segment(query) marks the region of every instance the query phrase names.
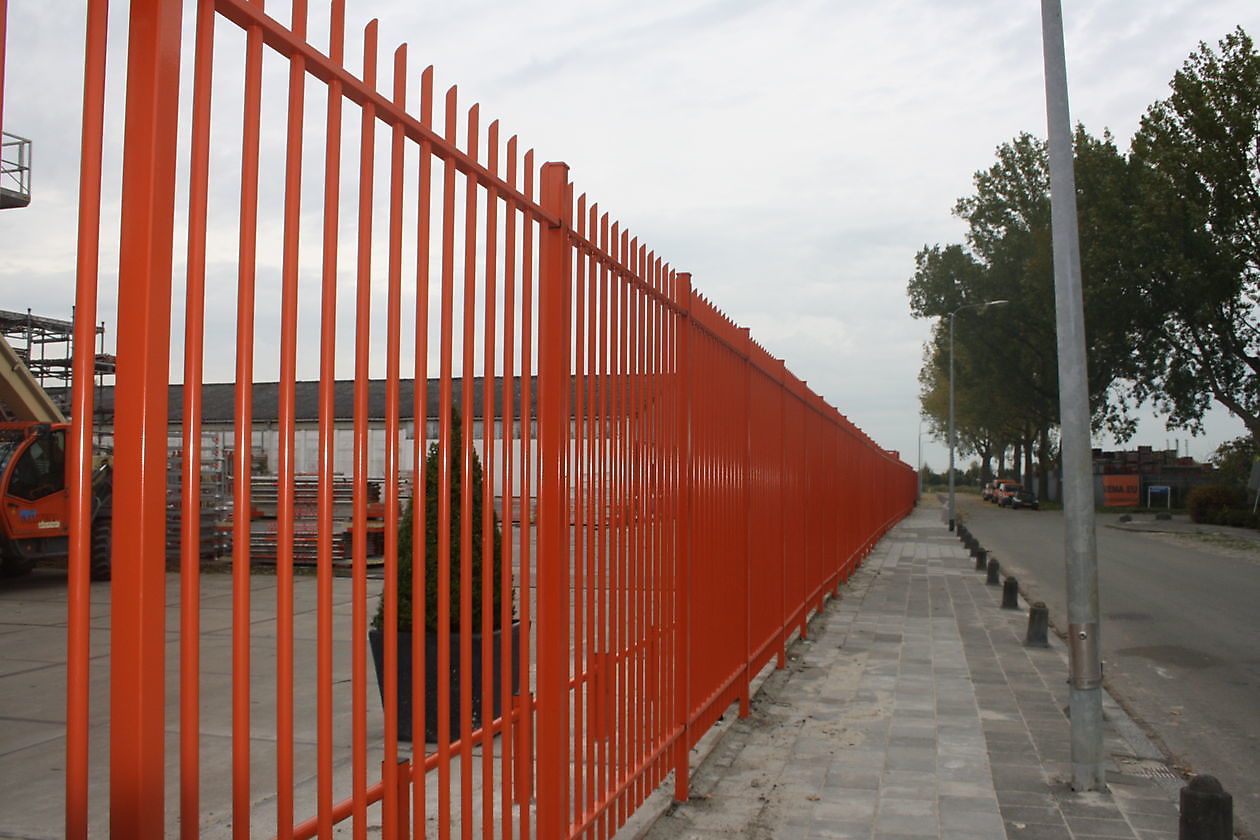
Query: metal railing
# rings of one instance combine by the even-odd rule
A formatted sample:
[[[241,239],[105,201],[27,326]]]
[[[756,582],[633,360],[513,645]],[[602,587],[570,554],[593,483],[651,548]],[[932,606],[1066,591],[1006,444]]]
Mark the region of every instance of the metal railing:
[[[31,141],[6,131],[0,137],[0,197],[0,208],[8,208],[23,207],[29,205],[31,198]]]
[[[431,67],[413,81],[405,46],[394,52],[391,90],[380,91],[377,23],[363,29],[363,66],[346,67],[344,4],[331,2],[326,47],[308,43],[305,2],[285,26],[248,0],[201,0],[196,11],[189,160],[177,161],[181,0],[134,0],[129,68],[169,68],[164,74],[129,78],[119,272],[114,519],[110,653],[109,803],[91,791],[87,477],[92,399],[91,376],[75,376],[65,834],[86,838],[92,809],[106,810],[114,837],[196,836],[213,827],[236,836],[327,837],[346,819],[358,838],[378,824],[384,836],[609,837],[672,771],[676,796],[687,797],[689,750],[735,700],[747,714],[751,682],[849,575],[881,535],[914,505],[916,475],[805,386],[643,243],[573,188],[563,163],[542,164],[451,90],[438,97]],[[178,604],[167,607],[164,528],[173,243],[187,241],[182,347],[183,439],[200,440],[202,378],[226,344],[236,383],[278,378],[274,605],[258,602],[250,572],[252,388],[235,389],[234,527],[227,684],[203,678],[202,579],[197,557],[199,447],[186,449]],[[95,323],[104,46],[104,2],[90,2],[77,324]],[[295,403],[299,371],[320,379],[315,578],[294,577]],[[411,645],[411,684],[398,677],[399,635],[403,464],[418,471],[432,450],[435,483],[415,481],[417,508],[436,491],[436,516],[412,518],[414,626],[434,625],[435,646]],[[384,423],[381,704],[368,666],[368,631],[374,609],[366,532],[369,429]],[[335,437],[348,428],[354,439],[354,497],[349,596],[334,602],[332,493]],[[232,131],[242,153],[239,179],[210,185],[210,145]],[[211,115],[211,88],[243,77],[240,112]],[[177,166],[188,169],[187,232],[171,229]],[[519,654],[496,657],[492,630],[519,622]],[[397,695],[410,688],[413,749],[400,744]],[[346,373],[356,381],[351,418],[335,406],[333,384]],[[263,92],[263,66],[280,61],[289,69],[287,89]],[[385,417],[369,416],[368,383],[384,372]],[[235,240],[231,265],[207,257],[209,238]],[[401,382],[439,379],[435,401],[424,387],[403,407]],[[177,720],[165,720],[167,665],[178,685]],[[208,767],[230,768],[230,787],[211,793]],[[75,342],[77,371],[91,371],[91,340]],[[428,659],[459,678],[425,685]],[[209,716],[229,722],[219,738],[199,738]],[[432,742],[419,743],[429,705],[438,708]],[[475,421],[507,436],[473,438]],[[474,592],[473,544],[485,555]],[[167,726],[179,732],[169,766],[166,753]],[[489,514],[473,532],[477,493]],[[473,677],[484,714],[475,723]],[[313,620],[295,620],[299,600]]]

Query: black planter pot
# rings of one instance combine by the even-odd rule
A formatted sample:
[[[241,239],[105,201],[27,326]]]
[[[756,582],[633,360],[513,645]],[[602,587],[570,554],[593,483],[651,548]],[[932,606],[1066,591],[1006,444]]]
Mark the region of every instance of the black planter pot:
[[[412,632],[399,632],[398,637],[398,737],[400,741],[412,741]],[[425,738],[429,743],[437,740],[438,718],[438,687],[441,683],[438,672],[438,635],[425,633]],[[449,733],[452,742],[460,737],[461,664],[460,657],[460,633],[450,633],[450,668],[444,679],[450,686],[450,714]],[[472,725],[475,730],[482,724],[482,633],[473,633],[472,638],[471,682]],[[502,630],[495,630],[490,646],[492,657],[491,669],[493,676],[491,721],[502,714],[501,703],[503,636]],[[374,628],[369,631],[369,642],[375,666],[379,691],[384,703],[384,632]],[[510,635],[511,693],[519,693],[519,677],[517,664],[520,660],[520,621],[514,621],[510,627]]]

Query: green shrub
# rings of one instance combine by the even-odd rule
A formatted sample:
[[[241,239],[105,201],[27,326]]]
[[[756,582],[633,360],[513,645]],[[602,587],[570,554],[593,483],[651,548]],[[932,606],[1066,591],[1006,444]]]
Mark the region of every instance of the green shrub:
[[[1256,527],[1256,518],[1249,509],[1243,508],[1230,508],[1220,512],[1218,519],[1217,524],[1234,527],[1251,528]]]
[[[1251,512],[1246,506],[1246,493],[1242,488],[1223,485],[1201,485],[1192,488],[1187,496],[1187,509],[1193,522],[1205,524],[1232,524],[1236,520],[1248,527],[1251,523]]]
[[[491,551],[491,627],[501,628],[502,587],[501,582],[502,558],[502,531],[500,519],[491,504],[492,528],[492,546],[486,546],[483,530],[485,477],[479,456],[474,448],[472,452],[471,486],[471,543],[469,547],[472,605],[470,626],[473,632],[480,632],[482,624],[482,586],[485,550]],[[438,630],[439,449],[435,441],[429,447],[424,466],[424,491],[425,629],[430,633]],[[449,576],[450,629],[454,634],[461,630],[461,576],[462,423],[459,411],[453,408],[450,453],[450,568]],[[410,633],[413,624],[412,593],[414,500],[407,504],[400,519],[398,541],[398,630]],[[384,625],[384,598],[382,594],[373,624],[379,630]]]

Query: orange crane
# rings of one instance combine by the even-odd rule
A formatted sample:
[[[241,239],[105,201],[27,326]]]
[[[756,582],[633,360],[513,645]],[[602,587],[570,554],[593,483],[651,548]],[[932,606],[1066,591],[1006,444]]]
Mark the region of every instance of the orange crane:
[[[69,426],[61,410],[30,373],[25,364],[4,337],[0,335],[0,405],[11,420],[0,423],[0,575],[11,577],[28,573],[39,560],[67,558],[69,501],[66,477],[66,436]],[[108,457],[97,459],[92,478],[92,580],[109,579],[109,550],[111,521],[112,465]]]

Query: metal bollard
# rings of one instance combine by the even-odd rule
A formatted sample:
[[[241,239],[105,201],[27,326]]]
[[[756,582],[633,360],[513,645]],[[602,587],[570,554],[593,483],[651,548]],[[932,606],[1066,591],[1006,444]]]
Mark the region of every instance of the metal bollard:
[[[1180,790],[1179,840],[1233,840],[1232,797],[1215,777],[1208,775],[1196,775]]]
[[[988,552],[982,548],[978,548],[974,554],[975,558],[975,569],[978,571],[984,571],[987,567]]]
[[[1048,609],[1044,602],[1035,602],[1030,609],[1027,632],[1024,646],[1035,647],[1048,647]]]
[[[1001,606],[1004,609],[1018,609],[1019,605],[1018,601],[1019,597],[1018,580],[1013,577],[1007,577],[1004,582],[1003,587],[1003,596]]]
[[[1001,585],[999,574],[1000,565],[996,558],[991,557],[988,559],[987,572],[987,585],[996,586]]]

